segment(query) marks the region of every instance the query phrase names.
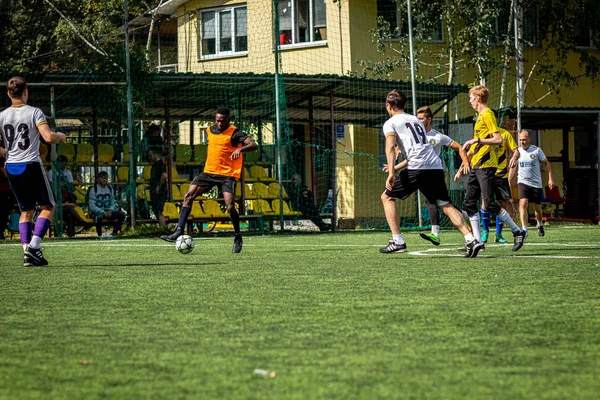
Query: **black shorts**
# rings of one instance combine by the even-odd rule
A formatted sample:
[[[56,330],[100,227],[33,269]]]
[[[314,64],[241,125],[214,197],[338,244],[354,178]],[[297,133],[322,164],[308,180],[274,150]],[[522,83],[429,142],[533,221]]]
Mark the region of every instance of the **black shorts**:
[[[406,198],[419,189],[430,204],[437,204],[437,201],[441,201],[451,203],[449,195],[446,187],[444,171],[440,169],[432,170],[415,170],[403,169],[396,177],[391,191],[386,189],[384,193],[390,197],[397,199],[402,199]]]
[[[9,182],[21,211],[30,211],[35,209],[36,205],[54,207],[56,204],[50,183],[45,172],[42,162],[27,162],[29,163],[11,164],[6,164],[7,174]]]
[[[203,188],[205,192],[211,190],[214,186],[218,187],[220,193],[235,193],[235,186],[236,178],[229,176],[225,176],[213,174],[204,173],[200,173],[192,182],[192,184]]]
[[[495,190],[494,194],[497,201],[502,200],[511,200],[512,196],[508,179],[496,176],[495,179]]]
[[[522,183],[518,183],[518,189],[519,199],[526,199],[535,204],[541,204],[542,194],[542,189],[533,187]]]
[[[159,190],[159,194],[153,191],[152,190],[150,194],[152,211],[153,211],[155,215],[162,215],[163,211],[164,205],[168,197],[168,191],[164,188]]]

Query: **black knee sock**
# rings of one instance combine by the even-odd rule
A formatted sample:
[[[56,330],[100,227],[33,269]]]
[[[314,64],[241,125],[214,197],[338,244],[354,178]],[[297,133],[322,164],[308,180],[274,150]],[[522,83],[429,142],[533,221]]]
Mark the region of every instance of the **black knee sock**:
[[[240,220],[238,211],[234,208],[233,211],[230,212],[230,216],[232,223],[236,235],[239,234],[240,234]]]
[[[185,224],[191,212],[191,207],[189,207],[183,206],[181,209],[178,223],[177,228],[178,231],[183,232],[185,227]]]

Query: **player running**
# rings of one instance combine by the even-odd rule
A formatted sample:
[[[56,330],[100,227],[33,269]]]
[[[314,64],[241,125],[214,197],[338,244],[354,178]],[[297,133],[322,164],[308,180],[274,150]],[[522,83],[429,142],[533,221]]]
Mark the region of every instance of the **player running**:
[[[13,105],[0,113],[0,127],[6,152],[6,169],[9,182],[21,211],[19,222],[19,232],[24,251],[24,266],[44,266],[48,264],[40,247],[41,242],[50,227],[56,202],[39,153],[40,141],[40,135],[47,143],[57,143],[64,142],[66,138],[65,134],[51,131],[43,112],[38,108],[27,105],[28,97],[28,91],[25,79],[15,76],[8,81],[8,95]],[[33,214],[37,203],[41,211],[36,221],[32,237]]]
[[[396,199],[404,199],[419,189],[430,203],[437,204],[464,236],[467,244],[465,257],[476,257],[481,247],[469,230],[459,210],[452,206],[447,189],[441,160],[436,154],[427,137],[425,128],[418,118],[405,112],[406,97],[402,92],[394,90],[387,95],[386,102],[386,109],[390,117],[384,125],[383,130],[386,142],[385,146],[388,165],[394,165],[397,158],[396,143],[407,161],[407,167],[396,177],[394,168],[389,168],[386,183],[386,189],[381,196],[385,214],[392,233],[392,238],[387,247],[381,248],[380,252],[385,254],[407,252],[407,247],[400,230],[400,221],[396,206]]]

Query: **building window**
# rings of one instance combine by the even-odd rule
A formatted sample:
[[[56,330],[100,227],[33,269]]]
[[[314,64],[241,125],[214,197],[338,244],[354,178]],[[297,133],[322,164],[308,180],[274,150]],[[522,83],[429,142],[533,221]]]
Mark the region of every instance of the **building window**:
[[[493,23],[493,27],[495,34],[491,40],[494,45],[505,45],[505,40],[509,40],[512,46],[514,39],[514,19],[510,19],[511,13],[511,1],[505,0],[497,18],[496,17]],[[525,47],[538,47],[538,15],[536,5],[530,4],[523,8],[522,24],[524,44]]]
[[[247,5],[237,6],[201,11],[200,15],[201,33],[201,53],[202,57],[209,57],[215,55],[224,55],[240,53],[246,53],[248,49],[247,44]]]
[[[325,41],[327,38],[326,13],[326,5],[325,0],[291,0],[287,1],[283,0],[278,3],[279,29],[279,41],[280,45],[304,43],[310,42]]]
[[[377,15],[380,21],[388,24],[391,33],[398,39],[407,38],[409,34],[408,27],[408,17],[406,7],[406,2],[394,0],[377,0]],[[441,13],[432,8],[428,8],[424,12],[420,13],[413,9],[413,29],[419,32],[422,38],[429,42],[444,42],[443,27],[443,23]],[[419,20],[423,21],[419,23],[414,21]],[[379,27],[383,27],[380,23]]]

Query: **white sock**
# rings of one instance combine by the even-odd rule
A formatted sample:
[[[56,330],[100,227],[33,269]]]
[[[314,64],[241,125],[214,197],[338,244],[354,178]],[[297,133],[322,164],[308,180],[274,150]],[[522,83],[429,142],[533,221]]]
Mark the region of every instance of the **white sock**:
[[[440,226],[438,225],[432,225],[431,228],[431,233],[438,237],[440,236]]]
[[[466,243],[469,243],[475,240],[475,238],[473,234],[471,233],[466,234],[468,235],[464,235],[464,236]]]
[[[523,226],[521,229],[521,230],[526,232],[528,230],[527,227],[528,226]]]
[[[502,209],[498,216],[506,225],[508,225],[512,232],[518,232],[519,228],[512,219],[509,214],[505,209]]]
[[[541,227],[542,225],[542,221],[540,220],[535,221],[537,222],[537,227]]]
[[[38,236],[34,235],[32,238],[30,243],[29,246],[30,247],[34,249],[39,249],[40,247],[41,242],[42,238]]]
[[[395,243],[400,244],[404,244],[405,242],[403,238],[402,234],[397,234],[399,235],[393,235],[393,239]]]
[[[467,212],[461,209],[462,210],[460,210],[463,217],[465,221],[465,222],[470,220],[469,216],[468,216]]]
[[[25,243],[27,244],[22,244],[23,250],[25,251],[29,245],[29,243]]]
[[[480,224],[480,220],[479,213],[477,213],[473,216],[469,217],[469,219],[471,223],[472,232],[475,238],[478,242],[481,242]]]

